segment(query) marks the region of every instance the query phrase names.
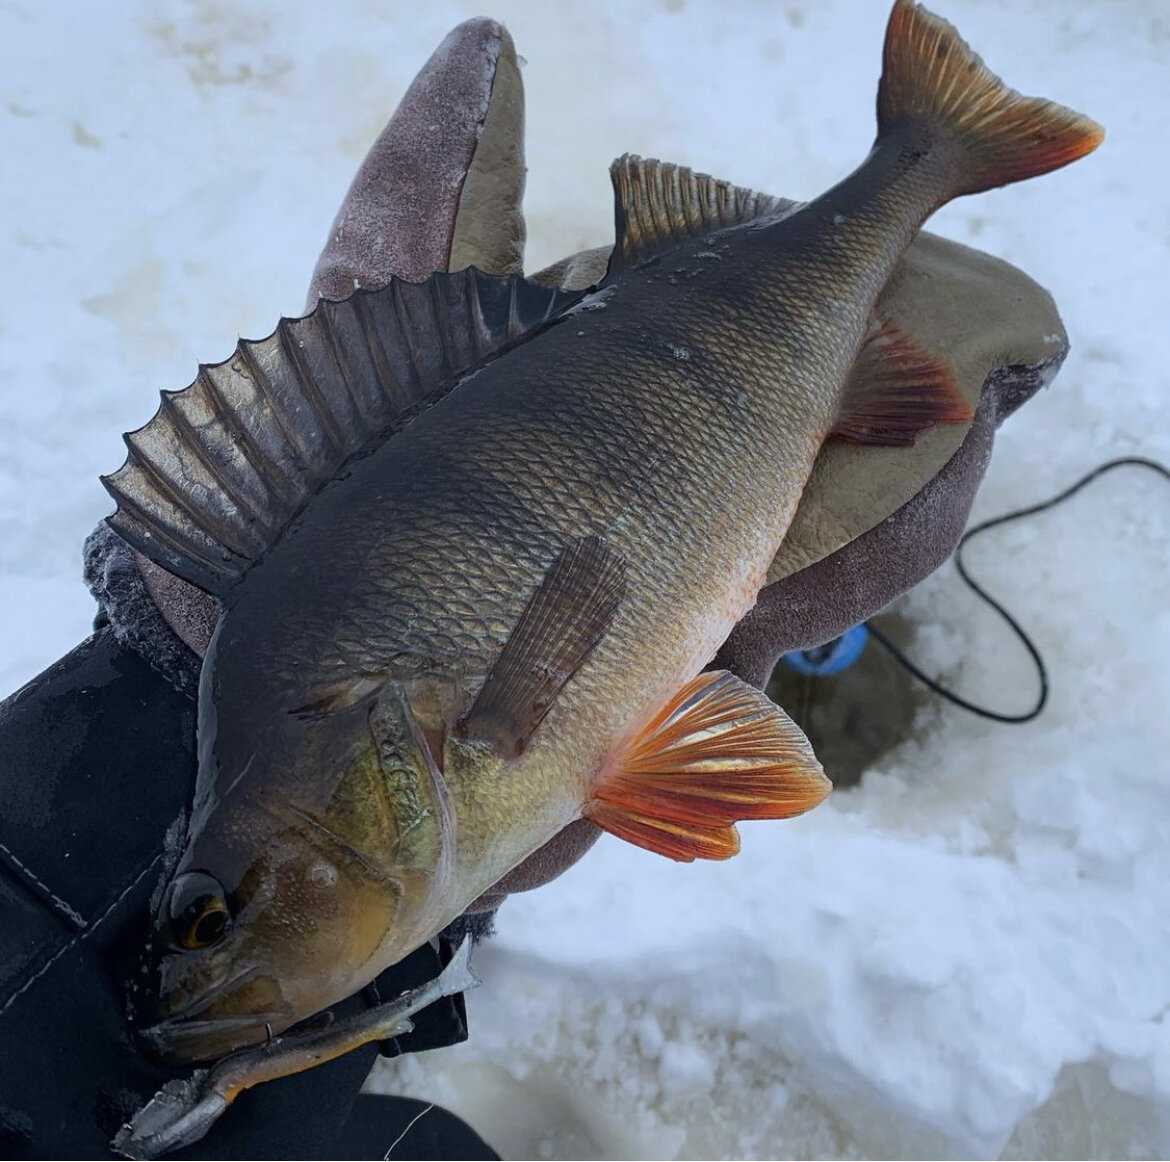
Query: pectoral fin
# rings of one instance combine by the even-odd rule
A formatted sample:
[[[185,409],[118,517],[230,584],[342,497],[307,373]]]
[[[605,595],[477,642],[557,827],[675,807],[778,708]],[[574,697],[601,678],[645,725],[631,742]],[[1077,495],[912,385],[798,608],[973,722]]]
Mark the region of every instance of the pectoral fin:
[[[791,719],[762,693],[725,671],[705,672],[686,685],[632,741],[600,780],[583,816],[620,838],[680,861],[729,858],[740,850],[734,823],[739,820],[792,817],[818,805],[832,789],[806,737]]]
[[[970,420],[974,412],[957,385],[953,370],[945,360],[922,347],[912,335],[892,322],[877,323],[858,356],[843,392],[838,418],[831,435],[857,443],[903,446],[912,445],[918,432],[937,423],[962,423]]]
[[[529,601],[469,711],[457,726],[458,737],[490,742],[504,758],[518,758],[566,682],[577,671],[601,639],[612,620],[625,592],[625,565],[600,537],[588,536],[573,542],[559,554]]]

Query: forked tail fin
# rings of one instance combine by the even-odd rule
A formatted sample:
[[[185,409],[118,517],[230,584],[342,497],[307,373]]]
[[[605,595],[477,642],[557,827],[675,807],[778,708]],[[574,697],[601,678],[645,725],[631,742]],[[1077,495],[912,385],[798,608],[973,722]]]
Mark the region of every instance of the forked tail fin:
[[[985,66],[949,23],[908,0],[896,0],[887,29],[878,102],[879,139],[908,121],[924,125],[942,135],[960,152],[951,196],[969,194],[1036,176],[1068,164],[1091,152],[1103,139],[1104,130],[1089,118],[1047,100],[1025,97],[1009,88]]]

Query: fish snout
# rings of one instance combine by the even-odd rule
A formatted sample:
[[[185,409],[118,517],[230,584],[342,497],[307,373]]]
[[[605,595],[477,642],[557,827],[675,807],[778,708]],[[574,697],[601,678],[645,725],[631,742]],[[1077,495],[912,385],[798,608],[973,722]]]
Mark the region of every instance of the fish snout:
[[[258,1021],[257,1017],[206,1020],[164,1021],[139,1031],[137,1035],[140,1044],[147,1054],[169,1064],[179,1065],[215,1061],[239,1050],[263,1044],[276,1032],[272,1022]]]
[[[191,971],[192,967],[164,957],[155,984],[137,1010],[137,1037],[145,1052],[169,1063],[212,1061],[238,1050],[263,1043],[292,1023],[295,1014],[276,979],[253,968],[209,985],[197,979],[205,974]]]

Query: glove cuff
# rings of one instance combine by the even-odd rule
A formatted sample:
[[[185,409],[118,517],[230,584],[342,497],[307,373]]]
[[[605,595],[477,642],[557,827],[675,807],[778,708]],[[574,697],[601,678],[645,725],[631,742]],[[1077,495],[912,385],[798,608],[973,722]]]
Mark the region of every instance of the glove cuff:
[[[85,541],[83,552],[83,578],[99,607],[94,628],[109,625],[118,641],[130,647],[174,688],[192,698],[197,694],[201,658],[175,632],[161,613],[139,567],[137,555],[127,543],[103,523],[98,526]]]

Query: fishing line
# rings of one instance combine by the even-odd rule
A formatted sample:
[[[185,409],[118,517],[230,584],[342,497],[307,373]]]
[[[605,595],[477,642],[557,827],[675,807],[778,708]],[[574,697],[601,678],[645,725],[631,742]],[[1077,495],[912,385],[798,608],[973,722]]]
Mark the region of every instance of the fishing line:
[[[398,1136],[383,1155],[383,1162],[389,1162],[391,1156],[396,1148],[413,1128],[425,1115],[430,1113],[436,1108],[434,1103],[430,1103],[415,1115]]]
[[[911,674],[944,699],[980,717],[1002,723],[1019,724],[1028,722],[1039,716],[1047,702],[1049,690],[1047,669],[1038,647],[1012,614],[971,577],[963,560],[963,550],[970,541],[993,528],[1043,512],[1066,501],[1098,478],[1115,469],[1125,467],[1140,467],[1154,471],[1170,482],[1170,469],[1158,462],[1141,457],[1123,457],[1106,462],[1089,472],[1063,491],[1045,501],[1015,510],[983,522],[966,531],[960,540],[955,555],[956,568],[962,580],[979,597],[996,611],[1020,641],[1035,665],[1039,681],[1039,693],[1034,706],[1024,713],[1005,714],[973,703],[945,687],[918,667],[883,633],[870,622],[865,623],[869,634],[900,664]]]

